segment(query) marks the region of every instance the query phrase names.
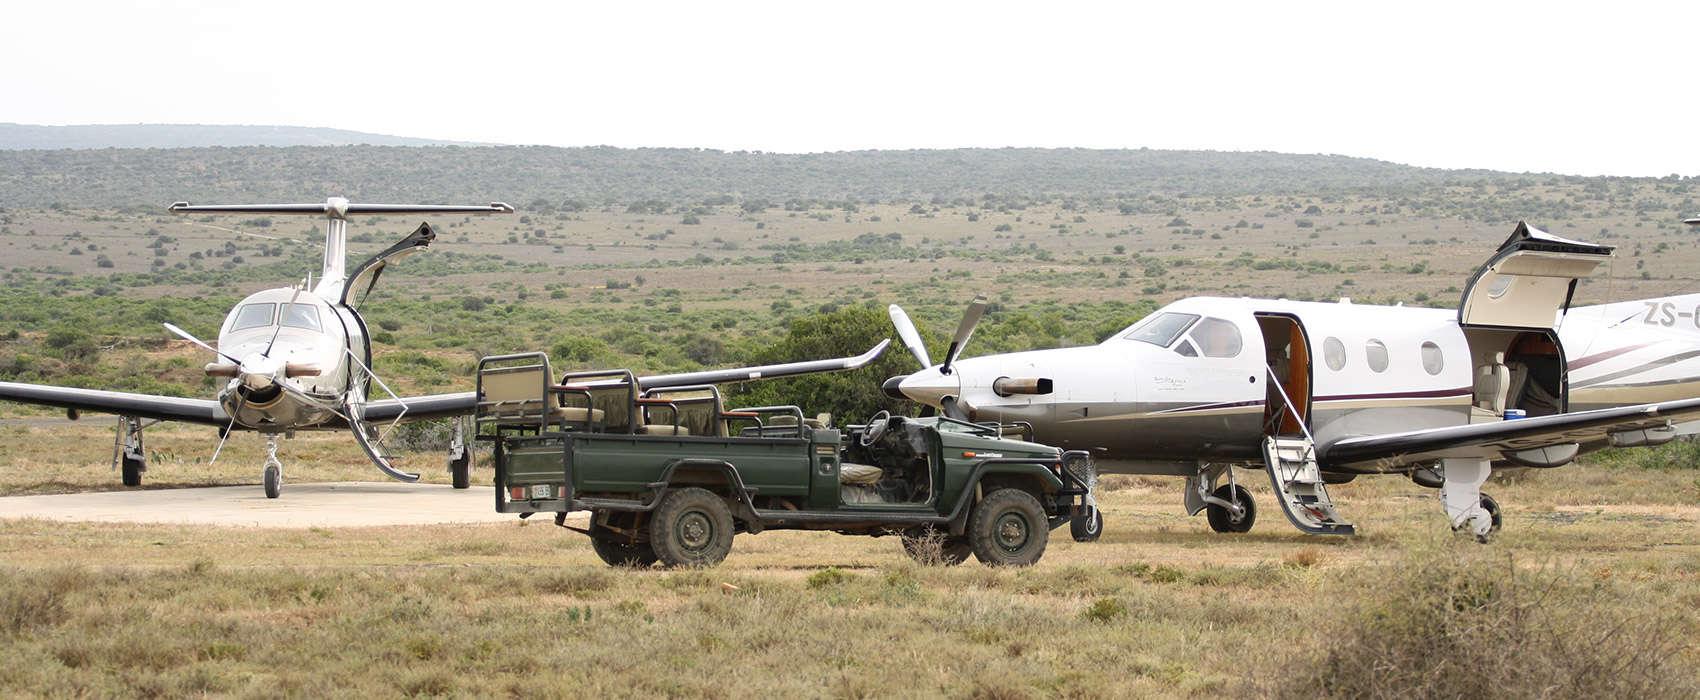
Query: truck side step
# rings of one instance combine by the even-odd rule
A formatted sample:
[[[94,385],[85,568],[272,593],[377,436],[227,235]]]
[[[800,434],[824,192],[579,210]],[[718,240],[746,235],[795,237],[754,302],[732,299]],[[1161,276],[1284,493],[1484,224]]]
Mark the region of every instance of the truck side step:
[[[1265,437],[1263,445],[1266,468],[1283,511],[1293,525],[1307,534],[1352,536],[1356,534],[1354,526],[1343,521],[1329,497],[1317,463],[1314,445],[1308,437],[1296,438]]]

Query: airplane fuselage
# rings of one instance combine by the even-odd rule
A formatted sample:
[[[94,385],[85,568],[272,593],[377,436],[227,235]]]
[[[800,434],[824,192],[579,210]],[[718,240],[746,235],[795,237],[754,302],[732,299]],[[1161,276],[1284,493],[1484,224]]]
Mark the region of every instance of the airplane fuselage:
[[[241,363],[233,368],[226,358],[214,359],[234,375],[217,396],[221,405],[240,427],[271,434],[326,426],[339,420],[336,413],[359,370],[351,364],[350,350],[367,363],[363,325],[351,309],[339,309],[313,292],[279,287],[254,293],[235,306],[220,328],[217,345],[219,352]]]
[[[1642,403],[1695,395],[1698,353],[1700,295],[1572,309],[1556,333],[1461,325],[1457,310],[1240,298],[1191,298],[1172,303],[1097,345],[959,359],[948,376],[934,366],[903,379],[902,393],[934,406],[945,395],[959,395],[975,420],[1031,423],[1038,440],[1064,448],[1095,450],[1103,470],[1182,475],[1196,473],[1199,461],[1255,462],[1265,435],[1306,430],[1318,441],[1504,420],[1507,407],[1533,415]],[[1051,378],[1051,394],[1000,394],[994,386],[999,378]],[[1501,388],[1496,408],[1492,367],[1505,364],[1515,385]],[[1280,426],[1283,413],[1302,417],[1302,428],[1289,418]],[[1352,471],[1380,472],[1371,464]]]

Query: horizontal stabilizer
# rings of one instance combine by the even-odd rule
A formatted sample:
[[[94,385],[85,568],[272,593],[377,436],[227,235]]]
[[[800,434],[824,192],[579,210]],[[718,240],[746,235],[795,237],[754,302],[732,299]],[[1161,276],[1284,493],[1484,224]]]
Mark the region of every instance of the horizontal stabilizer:
[[[349,203],[332,197],[328,202],[291,204],[219,205],[193,205],[187,202],[175,202],[168,209],[174,213],[249,213],[283,215],[313,215],[341,218],[351,215],[451,214],[514,213],[514,208],[505,203],[495,202],[485,205],[414,205]]]

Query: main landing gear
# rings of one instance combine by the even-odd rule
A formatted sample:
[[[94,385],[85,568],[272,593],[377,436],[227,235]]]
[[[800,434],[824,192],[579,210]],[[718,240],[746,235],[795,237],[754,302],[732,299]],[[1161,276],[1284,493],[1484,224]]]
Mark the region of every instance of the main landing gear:
[[[1494,499],[1479,490],[1492,470],[1489,461],[1468,459],[1447,459],[1442,461],[1439,497],[1454,531],[1468,530],[1478,542],[1487,543],[1502,526],[1503,517],[1500,507]]]
[[[1244,533],[1251,529],[1256,519],[1256,507],[1249,491],[1236,483],[1231,466],[1205,463],[1200,463],[1198,473],[1188,477],[1185,503],[1189,515],[1195,515],[1201,510],[1205,511],[1212,530],[1219,533]],[[1229,483],[1217,486],[1217,482],[1225,474]]]
[[[452,434],[449,447],[448,458],[448,469],[451,474],[452,485],[454,489],[467,489],[470,485],[471,461],[471,451],[465,442],[463,430],[464,418],[455,418],[452,422]]]
[[[142,479],[142,473],[146,471],[146,459],[143,441],[143,429],[154,423],[143,425],[138,417],[120,416],[118,420],[118,430],[115,438],[114,451],[114,466],[120,469],[123,486],[131,487],[140,486]]]

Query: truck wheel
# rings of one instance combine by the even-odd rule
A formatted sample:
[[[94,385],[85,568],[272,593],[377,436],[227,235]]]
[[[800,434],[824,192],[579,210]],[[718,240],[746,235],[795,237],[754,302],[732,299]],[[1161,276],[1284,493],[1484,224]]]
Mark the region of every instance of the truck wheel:
[[[730,509],[721,497],[701,488],[685,488],[668,491],[652,515],[650,526],[650,543],[659,560],[668,567],[704,567],[716,565],[729,553],[734,533],[734,525]]]
[[[657,556],[648,542],[632,543],[630,537],[613,531],[598,522],[600,513],[593,513],[589,527],[589,537],[593,550],[603,561],[611,566],[641,568],[650,566],[657,561]]]
[[[1095,507],[1091,507],[1088,514],[1077,516],[1071,519],[1071,536],[1075,541],[1084,543],[1097,541],[1101,536],[1103,528],[1103,517],[1101,511]]]
[[[644,568],[654,564],[658,558],[655,552],[648,543],[636,543],[622,542],[592,535],[590,539],[593,550],[603,561],[611,566],[621,567]]]
[[[906,554],[921,565],[931,565],[954,566],[963,563],[971,553],[972,549],[966,537],[949,535],[933,528],[917,528],[906,532],[901,537],[902,545]]]
[[[1048,521],[1041,505],[1033,495],[1021,489],[1001,488],[987,495],[976,505],[968,525],[967,538],[977,559],[988,566],[1028,566],[1040,560],[1048,541]]]

